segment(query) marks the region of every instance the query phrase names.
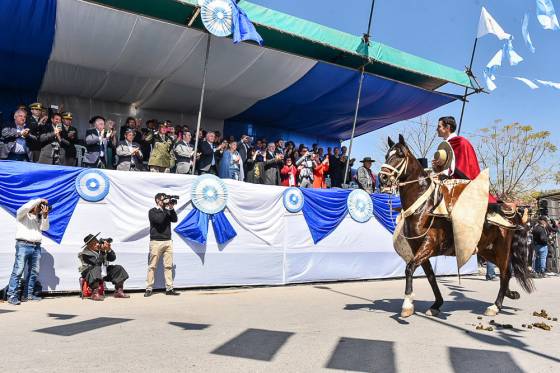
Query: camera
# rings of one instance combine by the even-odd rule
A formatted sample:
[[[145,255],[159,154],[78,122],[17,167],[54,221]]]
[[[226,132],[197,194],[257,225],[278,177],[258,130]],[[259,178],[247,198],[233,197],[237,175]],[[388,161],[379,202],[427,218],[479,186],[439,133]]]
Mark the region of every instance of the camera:
[[[100,245],[102,245],[107,242],[107,243],[111,244],[113,241],[113,239],[111,238],[99,238],[98,241]]]
[[[42,201],[39,205],[40,212],[45,206],[48,210],[48,212],[49,214],[52,210],[52,206],[47,203],[43,202]]]
[[[165,195],[162,197],[164,204],[169,205],[169,204],[173,205],[177,204],[178,200],[180,197],[177,195]]]

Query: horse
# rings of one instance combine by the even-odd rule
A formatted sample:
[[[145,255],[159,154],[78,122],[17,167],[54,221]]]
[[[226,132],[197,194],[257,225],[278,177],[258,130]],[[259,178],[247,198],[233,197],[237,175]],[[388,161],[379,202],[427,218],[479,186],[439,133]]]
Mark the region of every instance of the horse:
[[[439,314],[443,299],[429,258],[442,255],[455,256],[454,240],[452,224],[448,218],[435,216],[431,213],[437,202],[435,196],[431,196],[410,215],[404,218],[403,232],[414,254],[413,259],[407,263],[405,273],[406,279],[405,294],[401,313],[401,317],[409,317],[414,313],[413,294],[413,275],[418,266],[422,267],[435,296],[435,303],[425,312],[429,317]],[[528,267],[527,229],[520,214],[516,209],[514,219],[516,229],[507,229],[491,224],[486,220],[477,246],[478,254],[488,261],[498,265],[500,272],[500,287],[495,302],[487,308],[484,314],[488,316],[495,316],[502,308],[504,296],[513,299],[519,299],[521,294],[508,288],[512,274],[518,281],[522,289],[528,293],[535,289]],[[398,143],[394,143],[389,136],[388,141],[389,148],[379,176],[381,187],[398,187],[403,212],[409,209],[429,188],[434,181],[409,149],[401,134]]]

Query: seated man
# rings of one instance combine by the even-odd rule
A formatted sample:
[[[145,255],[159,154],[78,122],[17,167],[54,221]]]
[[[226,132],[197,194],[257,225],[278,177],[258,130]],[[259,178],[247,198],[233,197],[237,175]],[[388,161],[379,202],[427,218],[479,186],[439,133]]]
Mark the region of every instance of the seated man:
[[[99,293],[99,286],[102,281],[108,281],[113,283],[115,287],[114,298],[130,298],[125,294],[123,289],[124,283],[129,277],[127,273],[123,267],[119,265],[108,265],[108,262],[112,262],[116,260],[116,253],[111,249],[111,239],[98,241],[97,237],[99,233],[95,235],[89,234],[84,238],[85,248],[78,256],[82,263],[80,270],[82,276],[92,290],[92,294],[91,299],[95,301],[101,301],[105,298]]]

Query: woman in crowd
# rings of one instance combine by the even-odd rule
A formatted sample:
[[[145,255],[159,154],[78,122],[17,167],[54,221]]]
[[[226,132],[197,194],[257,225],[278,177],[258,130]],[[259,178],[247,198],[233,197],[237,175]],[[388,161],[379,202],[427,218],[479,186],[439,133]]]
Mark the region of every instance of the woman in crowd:
[[[248,152],[247,163],[247,167],[246,165],[247,171],[246,182],[257,184],[263,184],[264,182],[263,178],[264,172],[264,162],[257,160],[258,151],[251,147]]]
[[[222,159],[220,161],[218,173],[220,178],[237,180],[242,182],[244,178],[243,172],[243,168],[241,164],[241,157],[237,149],[237,142],[229,142],[227,150],[224,151]]]
[[[280,171],[281,179],[281,185],[283,186],[292,187],[297,186],[297,168],[293,164],[293,159],[289,157],[284,159],[284,165]]]
[[[328,157],[324,157],[323,161],[320,161],[320,155],[316,153],[316,158],[317,162],[321,162],[314,168],[313,172],[314,176],[313,183],[313,188],[321,188],[325,189],[327,187],[326,184],[325,179],[327,175],[329,168],[329,161]]]

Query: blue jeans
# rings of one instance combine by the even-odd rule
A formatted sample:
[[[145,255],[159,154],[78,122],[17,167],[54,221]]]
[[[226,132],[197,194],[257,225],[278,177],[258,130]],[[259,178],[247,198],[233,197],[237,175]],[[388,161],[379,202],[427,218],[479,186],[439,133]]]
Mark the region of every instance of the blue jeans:
[[[535,272],[538,273],[545,273],[546,271],[546,260],[548,253],[548,248],[547,244],[542,246],[536,246],[535,249],[536,256],[535,265]]]
[[[9,282],[7,296],[12,297],[17,296],[16,291],[24,270],[26,262],[29,268],[29,273],[27,287],[27,294],[28,296],[32,295],[37,279],[40,268],[41,248],[40,244],[32,244],[16,241],[16,251],[15,260],[12,273],[11,274]]]
[[[494,264],[489,261],[487,261],[486,266],[486,279],[489,280],[494,279],[492,278],[496,277],[495,268],[496,267],[495,264]]]

